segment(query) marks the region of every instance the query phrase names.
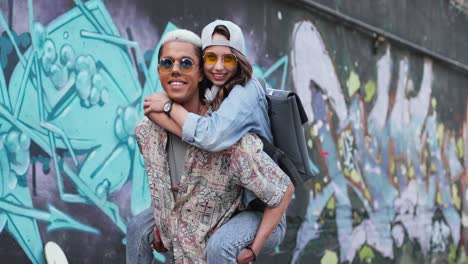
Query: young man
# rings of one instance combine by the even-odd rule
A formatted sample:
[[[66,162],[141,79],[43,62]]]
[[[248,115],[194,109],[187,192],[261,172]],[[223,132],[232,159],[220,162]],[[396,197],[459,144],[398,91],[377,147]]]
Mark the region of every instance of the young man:
[[[226,151],[215,153],[206,152],[183,142],[146,118],[137,125],[136,134],[139,146],[144,157],[153,202],[154,218],[157,229],[156,236],[156,249],[163,250],[167,247],[173,254],[173,261],[177,263],[206,263],[206,244],[210,236],[242,206],[242,195],[244,188],[253,191],[268,207],[265,211],[261,224],[251,245],[246,248],[252,253],[243,259],[238,259],[239,263],[253,261],[265,242],[282,217],[292,196],[294,189],[289,179],[262,150],[262,143],[255,135],[247,134],[236,144]],[[198,84],[203,78],[201,68],[201,41],[195,34],[184,30],[176,30],[163,38],[159,56],[158,74],[162,85],[170,100],[165,104],[164,112],[170,116],[172,101],[176,102],[192,113],[203,114],[207,109],[201,100]]]

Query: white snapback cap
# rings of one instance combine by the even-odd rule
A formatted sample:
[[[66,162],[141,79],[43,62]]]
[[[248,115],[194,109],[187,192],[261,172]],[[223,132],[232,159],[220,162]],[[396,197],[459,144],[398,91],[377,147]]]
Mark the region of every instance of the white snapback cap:
[[[246,52],[244,36],[241,28],[237,25],[229,21],[221,20],[217,20],[210,23],[202,30],[201,38],[202,42],[202,50],[210,46],[216,45],[227,46],[235,49],[245,55]],[[215,28],[220,25],[224,26],[228,29],[230,36],[230,40],[213,40],[212,37]]]

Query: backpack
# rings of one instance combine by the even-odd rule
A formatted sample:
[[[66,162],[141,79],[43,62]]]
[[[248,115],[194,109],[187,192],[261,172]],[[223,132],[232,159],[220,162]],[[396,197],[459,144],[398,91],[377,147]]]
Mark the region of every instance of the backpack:
[[[264,146],[264,150],[279,166],[290,178],[295,187],[314,177],[309,164],[310,162],[303,128],[303,124],[307,122],[308,119],[299,97],[294,92],[272,89],[267,89],[263,80],[259,79],[266,93],[268,104],[268,114],[270,119],[271,129],[273,137],[273,144],[262,138]]]

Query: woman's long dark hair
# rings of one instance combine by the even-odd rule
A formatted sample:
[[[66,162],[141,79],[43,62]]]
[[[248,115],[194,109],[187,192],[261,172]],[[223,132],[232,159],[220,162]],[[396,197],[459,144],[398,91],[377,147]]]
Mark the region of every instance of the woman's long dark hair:
[[[244,87],[246,83],[252,79],[253,70],[251,65],[245,56],[245,55],[233,48],[231,48],[231,52],[237,57],[238,61],[237,70],[233,77],[228,80],[220,89],[216,98],[212,103],[213,110],[217,110],[222,102],[229,94],[233,87],[238,84]],[[214,29],[213,34],[217,33],[225,36],[229,41],[230,35],[228,30],[224,25],[219,25]],[[201,86],[207,87],[211,87],[213,84],[206,76],[204,82]]]

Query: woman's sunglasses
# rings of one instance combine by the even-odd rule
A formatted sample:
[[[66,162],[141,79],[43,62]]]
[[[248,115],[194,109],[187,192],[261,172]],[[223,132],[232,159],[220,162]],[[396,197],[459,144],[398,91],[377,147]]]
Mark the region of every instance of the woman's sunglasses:
[[[175,63],[172,58],[166,57],[160,59],[158,66],[161,72],[167,72],[165,73],[172,71],[174,65],[178,65],[179,68],[182,73],[190,73],[195,65],[195,63],[189,58],[182,58],[179,63]]]
[[[229,54],[225,54],[221,57],[223,62],[224,66],[229,67],[234,67],[237,63],[237,58],[234,54],[230,53]],[[206,52],[204,55],[204,63],[208,65],[215,65],[218,61],[218,55],[213,52]]]

